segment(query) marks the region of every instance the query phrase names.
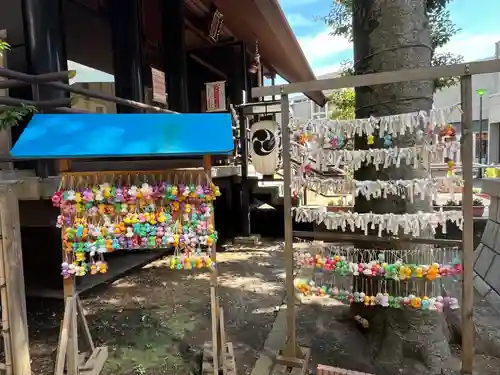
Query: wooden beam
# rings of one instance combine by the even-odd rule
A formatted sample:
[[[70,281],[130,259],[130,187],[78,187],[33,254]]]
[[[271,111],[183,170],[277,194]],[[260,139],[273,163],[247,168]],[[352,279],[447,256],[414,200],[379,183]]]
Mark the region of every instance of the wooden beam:
[[[473,202],[473,178],[472,171],[473,161],[472,150],[473,146],[472,119],[473,112],[472,95],[472,79],[471,75],[461,76],[462,128],[461,150],[462,164],[462,175],[464,182],[462,194],[464,223],[462,232],[463,244],[462,269],[463,269],[462,282],[462,304],[461,308],[462,316],[462,369],[461,374],[466,375],[472,375],[475,351],[474,340],[475,333],[473,319],[474,289],[473,279],[474,253]],[[500,71],[500,64],[499,65],[497,71]],[[500,63],[500,59],[495,62]]]
[[[61,326],[56,357],[56,361],[54,375],[64,375],[64,367],[66,359],[67,349],[68,345],[71,314],[73,314],[73,308],[74,306],[72,297],[67,297],[65,303],[65,307],[64,314]]]
[[[228,78],[226,74],[201,58],[194,54],[195,53],[190,53],[189,55],[194,61],[203,66],[213,73],[218,75],[223,79],[227,81],[228,81]]]
[[[0,77],[8,78],[33,83],[37,83],[55,88],[67,92],[78,94],[89,97],[111,102],[122,105],[154,112],[165,113],[178,113],[176,112],[134,101],[106,94],[98,91],[85,89],[60,82],[36,82],[36,75],[32,75],[23,73],[0,67]]]
[[[13,371],[13,375],[31,375],[31,367],[29,353],[29,346],[26,303],[21,243],[20,225],[18,204],[18,200],[12,187],[8,184],[3,184],[0,188],[0,201],[1,243],[3,255],[3,261],[5,268],[5,280],[8,304],[8,313]]]
[[[84,336],[84,340],[90,352],[94,352],[95,351],[95,347],[91,334],[87,321],[85,317],[83,305],[82,305],[81,301],[77,295],[76,300],[76,305],[78,317],[78,321],[83,332]]]
[[[209,18],[211,14],[207,14],[207,17],[202,17],[198,16],[192,11],[188,7],[184,7],[185,19],[184,17],[185,26],[199,38],[206,42],[209,45],[215,45],[215,42],[210,38],[208,34],[210,25],[210,20]]]
[[[35,82],[39,83],[40,82],[63,81],[65,81],[75,76],[77,71],[71,70],[72,71],[54,72],[50,73],[42,74],[35,76]],[[9,89],[27,86],[31,84],[30,82],[16,80],[14,79],[11,79],[0,82],[0,89],[4,89],[8,88]]]
[[[71,99],[67,98],[47,100],[34,101],[16,98],[8,97],[0,97],[0,105],[15,106],[28,105],[44,109],[54,108],[68,106],[66,105],[71,105]]]
[[[283,176],[285,189],[283,198],[284,204],[284,238],[285,242],[284,249],[286,277],[287,313],[287,339],[283,352],[283,356],[299,360],[303,360],[305,357],[300,347],[298,346],[296,338],[296,320],[295,297],[295,291],[293,269],[294,256],[293,255],[293,226],[292,209],[291,184],[291,156],[289,152],[283,152],[283,169],[286,171]],[[281,96],[281,107],[282,113],[281,122],[281,126],[287,129],[289,124],[289,97],[285,94]],[[282,131],[282,144],[283,150],[290,150],[290,133],[287,131]]]
[[[342,233],[327,231],[329,232],[318,232],[294,231],[293,234],[295,237],[318,240],[328,242],[364,242],[387,243],[395,243],[393,242],[420,244],[428,244],[453,247],[454,246],[462,246],[462,240],[457,240],[425,238],[408,238],[386,237],[380,237],[369,235],[363,235],[359,233]]]
[[[252,88],[251,93],[252,97],[261,97],[284,94],[289,94],[302,92],[306,93],[309,92],[340,89],[344,88],[370,86],[375,85],[395,83],[410,81],[431,80],[443,77],[452,77],[466,75],[484,74],[500,72],[500,59],[495,60],[481,61],[454,65],[412,69],[405,69],[401,70],[335,78],[331,79],[317,80],[306,82],[300,82],[282,85],[259,87]]]

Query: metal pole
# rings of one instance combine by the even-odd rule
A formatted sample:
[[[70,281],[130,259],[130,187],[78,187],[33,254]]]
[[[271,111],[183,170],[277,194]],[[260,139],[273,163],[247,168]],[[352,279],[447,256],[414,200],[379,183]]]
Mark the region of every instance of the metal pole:
[[[480,99],[479,112],[480,110],[479,119],[480,123],[479,126],[479,164],[483,164],[483,141],[482,137],[483,127],[483,120],[482,116],[483,110],[483,96],[481,95],[479,99]],[[482,177],[482,167],[480,166],[479,165],[477,178],[481,179]]]
[[[291,164],[290,145],[289,118],[289,100],[287,94],[281,94],[281,123],[282,145],[283,169],[284,199],[284,248],[286,279],[287,313],[287,341],[283,353],[283,357],[294,358],[304,358],[303,354],[296,341],[296,323],[295,300],[295,291],[293,277],[293,219],[292,215],[291,182]]]
[[[242,237],[250,237],[251,233],[250,206],[248,175],[248,150],[247,127],[247,118],[244,114],[243,108],[239,107],[240,134],[240,151],[241,173],[241,206],[242,228]]]
[[[462,129],[461,145],[462,169],[462,175],[464,182],[462,197],[463,205],[463,216],[464,220],[462,236],[463,250],[462,264],[463,268],[462,291],[462,362],[461,375],[471,375],[473,371],[474,349],[473,306],[473,265],[474,261],[473,226],[473,198],[472,187],[473,183],[472,126],[472,84],[471,75],[466,75],[461,77]]]

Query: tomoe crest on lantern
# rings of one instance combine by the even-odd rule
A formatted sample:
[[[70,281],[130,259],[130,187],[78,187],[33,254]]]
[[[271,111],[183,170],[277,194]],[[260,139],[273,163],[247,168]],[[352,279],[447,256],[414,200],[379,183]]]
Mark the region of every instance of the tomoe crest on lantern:
[[[277,123],[269,120],[265,120],[256,123],[252,125],[250,137],[251,143],[251,151],[252,163],[256,172],[265,175],[270,175],[276,172],[278,164],[278,147],[276,134],[278,129]]]

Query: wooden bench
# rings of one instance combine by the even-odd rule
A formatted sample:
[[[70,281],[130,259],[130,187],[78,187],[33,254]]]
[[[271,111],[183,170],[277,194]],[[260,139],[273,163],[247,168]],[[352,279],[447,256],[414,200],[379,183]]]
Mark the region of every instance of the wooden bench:
[[[351,370],[344,369],[328,366],[322,365],[318,365],[316,371],[316,375],[375,375],[373,374],[364,373],[360,372]]]

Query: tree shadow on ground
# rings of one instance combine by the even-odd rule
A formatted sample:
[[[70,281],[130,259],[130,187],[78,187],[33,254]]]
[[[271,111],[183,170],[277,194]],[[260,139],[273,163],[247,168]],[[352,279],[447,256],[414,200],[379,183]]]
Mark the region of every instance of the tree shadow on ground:
[[[97,345],[107,345],[111,351],[103,374],[141,375],[146,374],[197,374],[200,366],[200,352],[204,342],[211,339],[211,328],[209,286],[209,271],[174,271],[169,269],[166,258],[154,262],[139,270],[134,271],[111,284],[97,289],[81,297],[92,334]],[[275,319],[276,307],[281,305],[284,297],[283,283],[281,279],[283,258],[281,251],[276,245],[246,253],[231,252],[218,254],[219,294],[224,312],[228,340],[234,343],[238,374],[250,373]],[[59,326],[63,311],[62,301],[40,300],[29,300],[29,323],[34,373],[42,375],[52,373],[59,330]]]

